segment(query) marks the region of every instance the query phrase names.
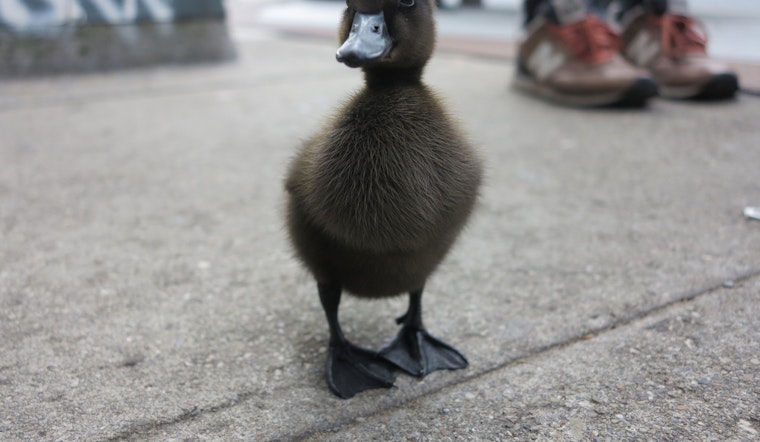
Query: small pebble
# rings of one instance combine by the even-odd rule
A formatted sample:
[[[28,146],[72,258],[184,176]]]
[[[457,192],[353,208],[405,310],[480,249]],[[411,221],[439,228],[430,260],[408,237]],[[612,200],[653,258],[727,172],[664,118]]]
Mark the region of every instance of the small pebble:
[[[197,264],[198,269],[202,270],[206,270],[210,268],[211,267],[211,263],[207,261],[199,261]]]
[[[750,219],[759,220],[760,220],[760,207],[756,207],[748,206],[744,208],[743,212],[745,216],[746,217]]]

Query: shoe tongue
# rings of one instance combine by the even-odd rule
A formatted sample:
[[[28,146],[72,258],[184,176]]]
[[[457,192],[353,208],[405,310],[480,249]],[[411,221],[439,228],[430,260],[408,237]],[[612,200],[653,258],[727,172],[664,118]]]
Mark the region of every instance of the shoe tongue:
[[[684,16],[689,15],[687,0],[668,0],[668,10],[671,14],[678,15],[682,15]]]
[[[575,23],[584,19],[588,14],[588,9],[585,0],[550,0],[551,10],[547,16],[558,24],[562,24],[562,25]]]
[[[650,13],[660,16],[668,12],[675,15],[688,15],[688,9],[687,0],[643,0],[642,3],[645,10]]]

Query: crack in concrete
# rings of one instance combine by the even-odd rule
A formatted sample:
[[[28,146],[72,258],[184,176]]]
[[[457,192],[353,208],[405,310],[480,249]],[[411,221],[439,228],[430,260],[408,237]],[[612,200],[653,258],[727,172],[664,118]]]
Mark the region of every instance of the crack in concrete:
[[[677,305],[687,303],[721,290],[729,290],[760,276],[760,268],[713,284],[708,287],[687,292],[664,303],[639,310],[598,327],[586,330],[567,339],[528,350],[526,354],[506,361],[502,363],[444,385],[439,388],[414,397],[388,401],[386,405],[371,412],[317,425],[301,432],[281,435],[270,440],[274,441],[287,440],[300,440],[309,438],[325,432],[348,428],[355,423],[357,418],[369,418],[381,416],[400,407],[405,406],[442,392],[487,376],[493,373],[532,359],[553,351],[562,349],[587,340],[620,327],[629,325]],[[109,441],[124,440],[194,419],[202,415],[211,414],[229,409],[258,395],[257,391],[241,392],[233,399],[224,402],[203,407],[196,405],[191,409],[167,419],[136,424],[104,440]]]
[[[151,421],[135,424],[111,437],[102,440],[113,441],[123,440],[163,428],[169,427],[176,424],[197,418],[202,415],[211,414],[228,409],[248,400],[253,397],[260,394],[256,391],[249,391],[236,394],[235,398],[213,405],[202,407],[196,404],[190,409],[173,417],[161,420]]]
[[[406,406],[451,389],[484,377],[496,372],[541,356],[547,353],[565,348],[588,340],[589,336],[596,337],[602,334],[633,323],[664,311],[676,305],[687,303],[721,290],[729,290],[760,276],[760,269],[756,269],[708,286],[708,287],[687,292],[667,302],[636,311],[609,323],[580,333],[565,340],[538,347],[530,350],[523,356],[519,356],[487,369],[459,379],[454,382],[444,385],[437,389],[412,398],[396,401],[373,412],[355,416],[342,422],[335,422],[318,426],[303,432],[286,435],[270,440],[274,441],[285,440],[303,440],[325,432],[333,431],[337,428],[344,429],[349,428],[355,423],[357,418],[373,418],[389,413],[401,406]]]

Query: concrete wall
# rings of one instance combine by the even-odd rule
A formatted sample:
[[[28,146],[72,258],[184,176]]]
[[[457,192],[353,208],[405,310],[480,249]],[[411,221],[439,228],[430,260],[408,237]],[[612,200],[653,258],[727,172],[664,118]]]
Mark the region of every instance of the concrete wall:
[[[151,65],[159,63],[181,63],[205,61],[226,60],[234,57],[234,52],[226,31],[223,0],[0,0],[0,76],[17,76],[66,72],[102,70]]]

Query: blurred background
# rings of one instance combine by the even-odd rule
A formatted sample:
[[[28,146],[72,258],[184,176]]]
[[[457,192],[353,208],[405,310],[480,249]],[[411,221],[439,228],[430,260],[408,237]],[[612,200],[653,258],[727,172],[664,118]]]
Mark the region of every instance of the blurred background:
[[[334,39],[338,20],[345,5],[344,0],[0,0],[0,77],[110,70],[153,65],[232,60],[236,55],[236,44],[258,39],[265,33],[289,34]],[[522,0],[437,0],[441,6],[438,15],[439,50],[464,52],[473,55],[508,59],[513,58],[520,30]],[[689,4],[694,14],[704,22],[709,34],[709,52],[716,58],[760,66],[760,0],[691,0]]]
[[[760,5],[759,0],[690,0],[689,5],[694,14],[704,22],[708,29],[710,53],[718,57],[731,60],[760,61]],[[445,40],[454,37],[467,40],[476,39],[486,46],[494,46],[501,42],[507,45],[514,43],[520,33],[520,10],[523,0],[438,0],[440,7],[438,22],[440,36]],[[239,37],[245,38],[245,27],[253,25],[318,34],[322,31],[332,35],[335,31],[337,20],[345,4],[343,0],[227,0],[230,21],[237,29]],[[501,51],[506,57],[512,53],[503,47]]]

